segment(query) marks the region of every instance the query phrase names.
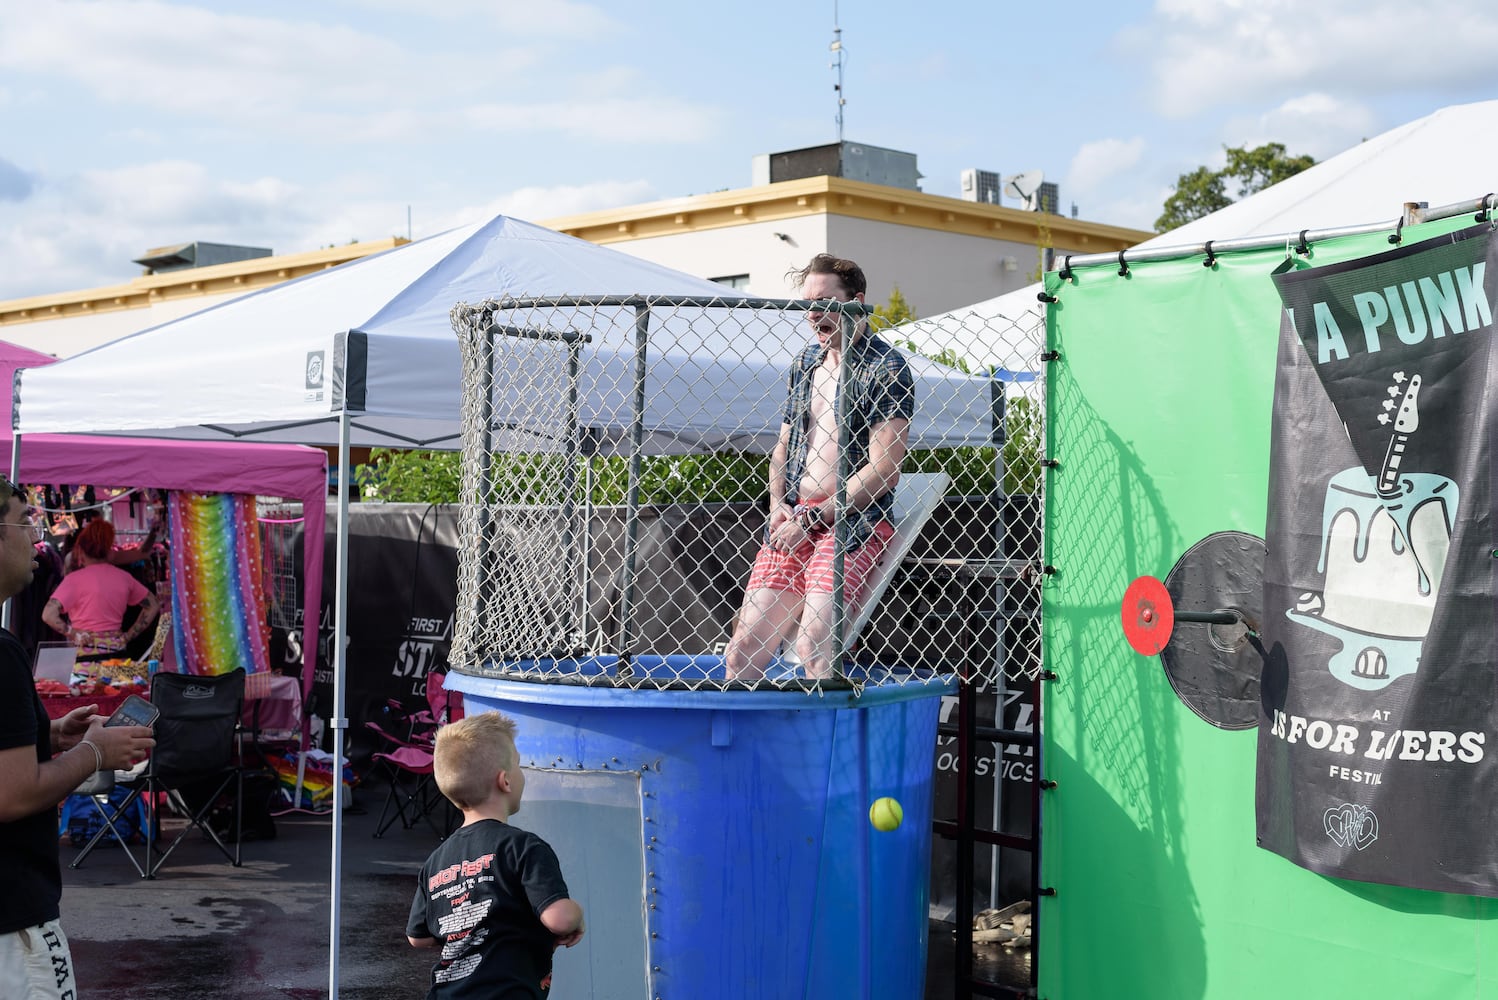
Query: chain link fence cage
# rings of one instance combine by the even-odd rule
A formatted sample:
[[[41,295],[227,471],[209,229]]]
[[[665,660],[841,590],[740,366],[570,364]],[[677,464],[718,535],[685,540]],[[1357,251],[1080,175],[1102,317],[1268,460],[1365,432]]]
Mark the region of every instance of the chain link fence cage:
[[[277,629],[292,630],[300,627],[299,619],[302,608],[302,570],[297,542],[305,523],[301,504],[282,498],[257,496],[257,521],[261,535],[264,579],[270,626]]]
[[[881,330],[859,303],[737,298],[599,296],[501,299],[454,306],[451,317],[463,354],[463,448],[458,598],[450,663],[483,676],[607,686],[683,689],[824,688],[956,675],[983,685],[1031,678],[1039,669],[1039,607],[1043,324],[1028,315],[1016,321],[954,316]],[[848,554],[834,561],[829,672],[808,671],[793,640],[764,653],[764,669],[731,673],[724,658],[769,519],[771,455],[783,433],[792,365],[821,361],[815,325],[827,316],[849,337],[877,337],[900,351],[916,398],[895,498],[894,535],[861,600],[848,600]],[[853,529],[845,500],[859,430],[821,436],[823,465],[838,468],[828,502],[839,539]],[[845,427],[871,392],[855,372],[854,349],[834,375],[811,379],[811,411],[842,404]]]

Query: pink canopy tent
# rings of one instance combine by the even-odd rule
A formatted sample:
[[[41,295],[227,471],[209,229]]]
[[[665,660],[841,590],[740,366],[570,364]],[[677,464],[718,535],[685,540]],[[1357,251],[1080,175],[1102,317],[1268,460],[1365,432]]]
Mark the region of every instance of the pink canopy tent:
[[[301,446],[46,434],[23,435],[17,479],[21,483],[130,486],[215,493],[261,494],[300,500],[305,520],[304,545],[303,667],[301,676],[304,700],[310,691],[318,647],[318,626],[324,551],[324,531],[327,485],[327,456],[323,450]],[[58,359],[0,340],[0,377],[14,386],[14,373],[18,368],[41,367]],[[9,449],[13,397],[4,397],[7,418],[0,433],[0,445]]]

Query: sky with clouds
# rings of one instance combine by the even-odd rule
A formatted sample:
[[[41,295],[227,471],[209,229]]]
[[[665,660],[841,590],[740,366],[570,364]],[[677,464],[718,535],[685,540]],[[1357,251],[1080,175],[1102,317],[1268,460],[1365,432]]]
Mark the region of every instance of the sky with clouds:
[[[223,0],[0,0],[0,285],[0,299],[112,284],[140,273],[131,260],[151,248],[198,239],[270,247],[280,254],[408,233],[418,238],[500,212],[531,220],[749,185],[753,155],[836,141],[832,27],[842,27],[845,138],[916,153],[926,192],[957,196],[961,169],[1043,170],[1084,219],[1149,229],[1179,174],[1223,161],[1222,148],[1276,141],[1320,159],[1443,106],[1498,97],[1498,7],[1427,0],[1417,17],[1403,0],[1085,0],[1053,5],[967,0],[920,5],[892,0],[757,0],[753,3],[654,0],[633,4],[556,0]]]

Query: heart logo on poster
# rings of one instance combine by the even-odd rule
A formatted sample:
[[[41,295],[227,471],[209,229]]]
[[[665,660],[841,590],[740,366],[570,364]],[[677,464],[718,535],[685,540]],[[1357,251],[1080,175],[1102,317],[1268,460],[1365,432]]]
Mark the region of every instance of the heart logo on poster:
[[[1363,850],[1378,838],[1378,820],[1375,814],[1365,806],[1344,803],[1327,809],[1324,815],[1324,825],[1326,833],[1332,841],[1340,846]]]

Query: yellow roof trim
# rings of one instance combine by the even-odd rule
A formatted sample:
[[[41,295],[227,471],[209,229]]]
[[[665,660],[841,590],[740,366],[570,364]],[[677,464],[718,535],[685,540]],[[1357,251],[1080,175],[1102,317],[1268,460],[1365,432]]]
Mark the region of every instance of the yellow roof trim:
[[[146,307],[165,301],[190,297],[247,292],[311,274],[410,242],[401,236],[293,254],[257,258],[205,267],[142,275],[125,284],[0,301],[0,326]]]
[[[604,244],[731,227],[753,222],[774,222],[822,214],[839,215],[1013,242],[1052,246],[1062,252],[1085,253],[1109,252],[1126,249],[1156,235],[1150,232],[1080,220],[834,177],[820,176],[749,188],[698,195],[550,219],[541,224],[593,243]]]

